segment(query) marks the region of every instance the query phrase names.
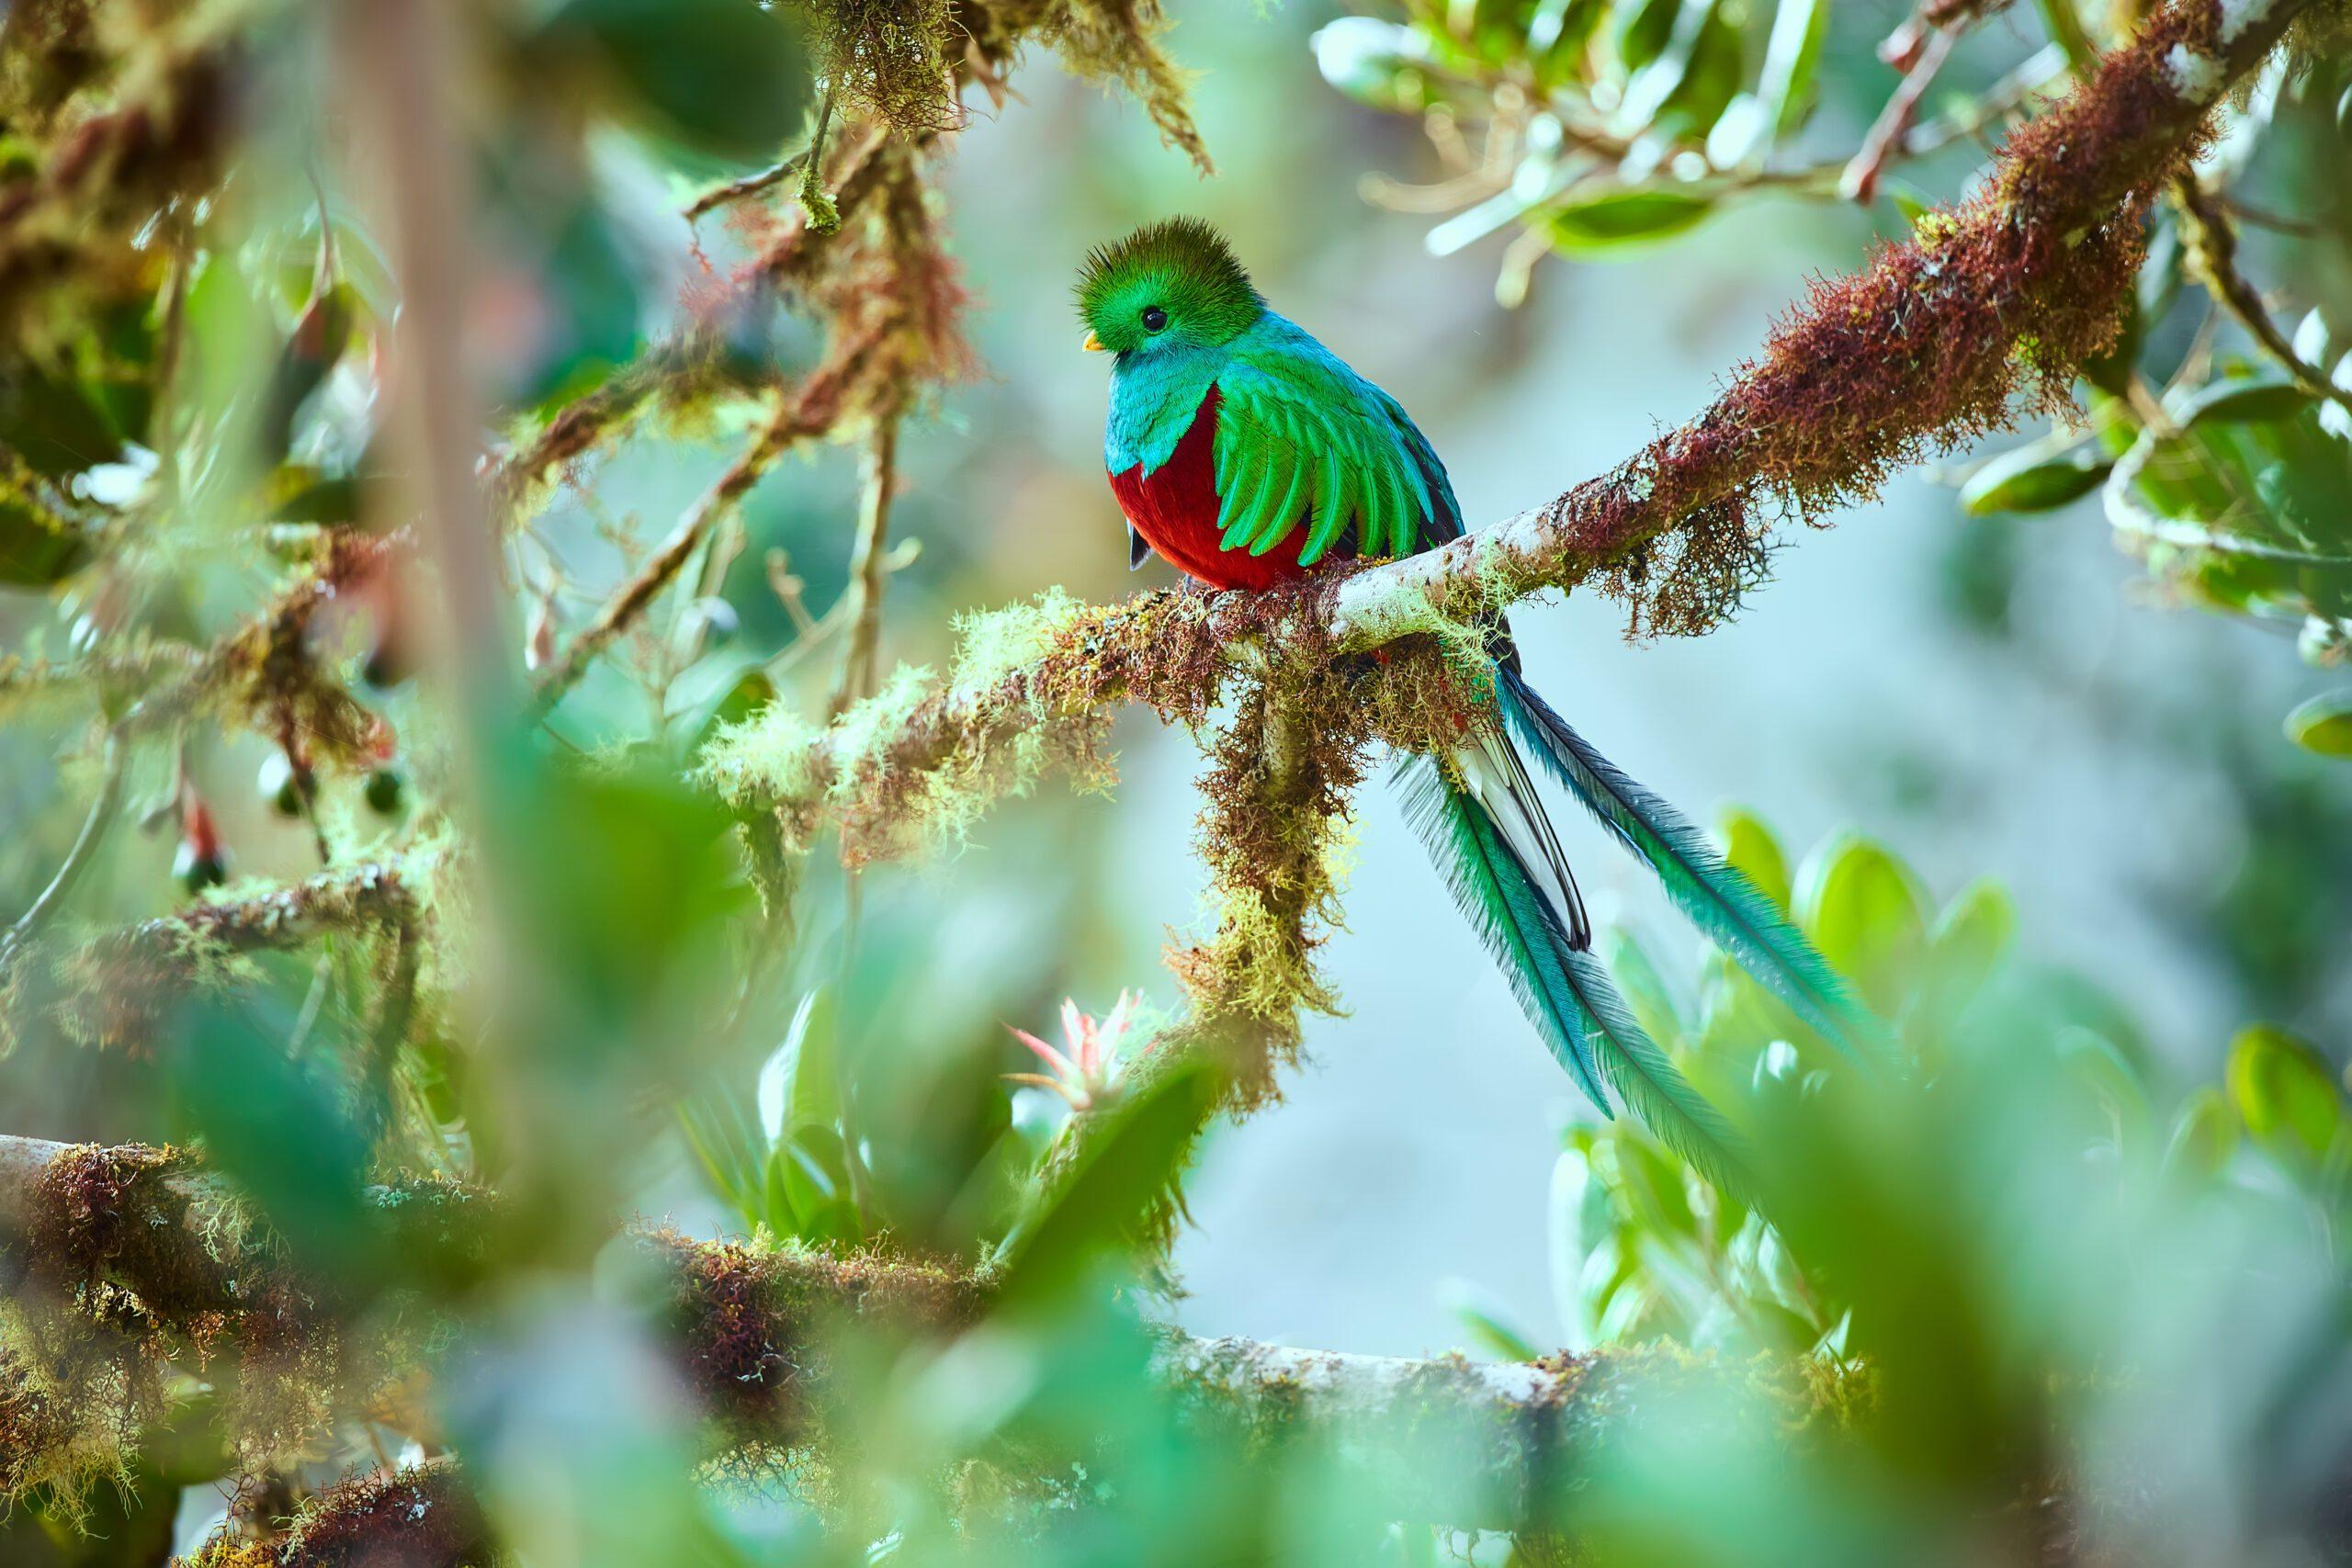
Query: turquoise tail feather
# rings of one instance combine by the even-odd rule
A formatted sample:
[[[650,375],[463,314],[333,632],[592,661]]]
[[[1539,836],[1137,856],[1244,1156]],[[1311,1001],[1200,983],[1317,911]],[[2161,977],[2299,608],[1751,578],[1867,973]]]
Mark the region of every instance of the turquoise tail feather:
[[[1773,903],[1720,855],[1703,834],[1671,806],[1626,775],[1598,752],[1531,689],[1517,671],[1499,669],[1497,690],[1510,730],[1619,840],[1655,872],[1669,897],[1709,938],[1818,1034],[1859,1063],[1883,1065],[1893,1048],[1887,1030],[1858,999],[1849,986]]]
[[[1524,1010],[1552,1053],[1604,1115],[1611,1114],[1604,1079],[1654,1133],[1719,1188],[1744,1198],[1753,1192],[1752,1168],[1736,1131],[1686,1079],[1637,1024],[1600,963],[1572,934],[1541,882],[1553,874],[1514,848],[1514,840],[1549,842],[1549,828],[1498,819],[1523,806],[1517,793],[1475,792],[1464,781],[1486,764],[1477,750],[1442,763],[1424,756],[1405,759],[1398,776],[1408,818],[1447,880],[1460,908],[1495,956]],[[1541,818],[1530,796],[1523,804]]]

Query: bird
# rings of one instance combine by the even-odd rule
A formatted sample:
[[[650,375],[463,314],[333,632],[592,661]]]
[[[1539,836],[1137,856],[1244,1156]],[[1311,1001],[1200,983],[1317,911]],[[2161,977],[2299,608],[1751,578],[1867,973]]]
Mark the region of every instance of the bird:
[[[1392,558],[1434,548],[1464,534],[1463,515],[1444,464],[1400,403],[1267,303],[1223,236],[1201,220],[1181,216],[1148,225],[1086,255],[1075,289],[1088,349],[1113,356],[1103,455],[1110,485],[1126,522],[1131,570],[1156,555],[1209,589],[1263,591],[1298,582],[1343,560]],[[1671,902],[1814,1032],[1858,1061],[1876,1060],[1885,1035],[1848,985],[1792,922],[1683,816],[1602,756],[1531,687],[1506,625],[1498,620],[1486,645],[1490,696],[1457,747],[1399,760],[1407,815],[1551,1055],[1605,1117],[1614,1115],[1611,1089],[1660,1138],[1723,1190],[1753,1193],[1753,1159],[1735,1128],[1645,1032],[1594,952],[1587,906],[1526,762],[1530,757],[1659,879]]]

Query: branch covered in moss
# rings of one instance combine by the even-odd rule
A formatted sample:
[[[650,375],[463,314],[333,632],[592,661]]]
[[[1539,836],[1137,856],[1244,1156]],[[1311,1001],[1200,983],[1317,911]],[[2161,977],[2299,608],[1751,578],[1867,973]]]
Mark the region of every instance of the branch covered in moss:
[[[1959,209],[1928,215],[1909,243],[1884,248],[1860,272],[1821,283],[1707,411],[1611,471],[1546,503],[1422,555],[1324,579],[1319,592],[1198,599],[1151,595],[1106,610],[1066,610],[1031,630],[1032,651],[1008,663],[992,649],[943,684],[887,692],[888,709],[854,710],[829,732],[796,728],[786,715],[721,742],[709,758],[714,776],[742,803],[774,802],[798,840],[827,819],[841,825],[852,858],[905,840],[898,818],[924,813],[989,770],[1022,737],[1089,759],[1103,706],[1131,700],[1193,722],[1218,700],[1239,643],[1282,650],[1311,635],[1315,659],[1379,648],[1424,633],[1444,638],[1523,598],[1594,581],[1631,604],[1635,634],[1699,634],[1721,623],[1764,577],[1772,525],[1787,515],[1812,521],[1869,495],[1898,468],[2010,421],[2022,390],[2034,407],[2064,402],[2075,367],[2109,344],[2138,254],[2146,206],[2202,143],[2213,108],[2306,10],[2343,11],[2345,0],[2175,0],[2065,100],[2014,135],[1983,193]]]
[[[1667,1348],[1613,1350],[1528,1363],[1480,1364],[1452,1357],[1422,1361],[1293,1348],[1236,1338],[1208,1340],[1166,1330],[1153,1363],[1195,1424],[1244,1444],[1329,1441],[1395,1499],[1398,1517],[1479,1528],[1558,1527],[1558,1500],[1589,1456],[1679,1391],[1724,1397],[1724,1420],[1751,1418],[1781,1435],[1840,1425],[1865,1385],[1808,1361],[1738,1367]],[[189,1157],[165,1149],[79,1147],[0,1135],[0,1243],[36,1285],[74,1292],[81,1319],[140,1339],[236,1347],[248,1358],[240,1398],[254,1394],[254,1369],[293,1341],[312,1346],[315,1365],[339,1366],[334,1337],[352,1298],[295,1258]],[[711,1420],[717,1446],[729,1452],[778,1452],[817,1441],[838,1413],[826,1347],[847,1320],[867,1334],[945,1339],[982,1321],[993,1304],[993,1275],[913,1257],[696,1241],[659,1230],[639,1240],[662,1285],[658,1303],[682,1379]],[[401,1224],[403,1237],[463,1255],[494,1210],[481,1194],[447,1183],[371,1189],[373,1209]],[[0,1365],[0,1412],[15,1461],[0,1494],[57,1475],[49,1466],[91,1456],[35,1425],[23,1390],[53,1387],[58,1369]],[[414,1480],[413,1473],[335,1487],[302,1514],[288,1541],[327,1541],[362,1517],[397,1523],[381,1489]],[[111,1410],[125,1442],[134,1440],[145,1407]],[[85,1390],[83,1420],[107,1418],[109,1409]],[[199,1562],[243,1564],[223,1542]]]
[[[397,1564],[399,1568],[485,1568],[505,1560],[492,1536],[486,1517],[454,1461],[435,1460],[390,1472],[365,1473],[338,1482],[307,1501],[280,1534],[269,1540],[248,1540],[232,1524],[224,1524],[194,1555],[174,1560],[186,1568],[344,1568],[350,1564]]]
[[[455,1282],[481,1270],[488,1201],[479,1191],[431,1178],[369,1189],[341,1267],[299,1257],[236,1194],[186,1151],[134,1145],[106,1147],[0,1135],[0,1276],[10,1282],[0,1310],[0,1507],[37,1485],[74,1492],[122,1469],[143,1432],[165,1421],[172,1404],[164,1375],[174,1359],[233,1361],[236,1397],[225,1421],[243,1463],[254,1467],[304,1451],[380,1379],[405,1371],[419,1348],[391,1299],[423,1280]]]
[[[1883,249],[1862,271],[1820,284],[1706,412],[1601,478],[1441,549],[1346,580],[1337,590],[1331,625],[1340,645],[1358,649],[1496,611],[1531,594],[1595,581],[1631,602],[1636,632],[1692,634],[1718,626],[1762,578],[1770,522],[1783,513],[1809,520],[1871,496],[1895,469],[2009,422],[2020,389],[2041,407],[2064,402],[2075,368],[2110,344],[2140,254],[2146,207],[2205,140],[2214,107],[2307,9],[2341,10],[2341,0],[2176,0],[2064,101],[2012,135],[1982,193],[1962,206],[1923,218],[1912,241]]]
[[[52,992],[37,997],[40,1004],[53,1009],[73,1032],[96,1044],[143,1048],[152,1044],[157,1022],[175,999],[209,981],[232,973],[236,960],[254,953],[292,951],[334,933],[406,936],[424,916],[423,883],[439,875],[445,863],[442,852],[427,850],[398,862],[366,862],[333,868],[309,879],[244,897],[205,903],[98,936],[74,947],[57,963]],[[32,944],[6,952],[0,987],[10,1006],[0,1011],[0,1042],[8,1039],[9,1017],[41,979],[27,972],[40,946]]]

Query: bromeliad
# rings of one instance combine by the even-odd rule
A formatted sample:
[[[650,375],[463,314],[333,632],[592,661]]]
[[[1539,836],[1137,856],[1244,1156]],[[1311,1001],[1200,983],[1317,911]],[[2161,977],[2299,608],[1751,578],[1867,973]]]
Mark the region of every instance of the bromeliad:
[[[1463,520],[1445,468],[1403,408],[1298,326],[1269,309],[1221,236],[1204,223],[1182,218],[1148,227],[1090,255],[1077,288],[1088,348],[1114,354],[1104,462],[1128,526],[1131,567],[1156,554],[1212,588],[1261,590],[1297,581],[1335,560],[1410,555],[1460,536]],[[1521,758],[1522,746],[1657,875],[1675,904],[1816,1033],[1857,1057],[1876,1050],[1884,1032],[1796,929],[1679,814],[1602,758],[1528,686],[1505,626],[1489,642],[1495,706],[1463,745],[1443,755],[1408,758],[1400,770],[1409,816],[1547,1046],[1605,1115],[1611,1086],[1649,1126],[1721,1185],[1747,1186],[1735,1133],[1640,1028],[1590,950],[1591,930],[1578,889]]]

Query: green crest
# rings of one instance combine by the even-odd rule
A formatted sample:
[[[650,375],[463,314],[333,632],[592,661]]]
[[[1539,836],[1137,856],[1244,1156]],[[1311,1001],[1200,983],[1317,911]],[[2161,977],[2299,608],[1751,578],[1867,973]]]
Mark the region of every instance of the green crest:
[[[1176,344],[1209,348],[1226,344],[1258,320],[1265,304],[1223,237],[1210,224],[1181,216],[1140,229],[1116,243],[1091,252],[1076,288],[1080,313],[1102,347],[1120,353]]]

